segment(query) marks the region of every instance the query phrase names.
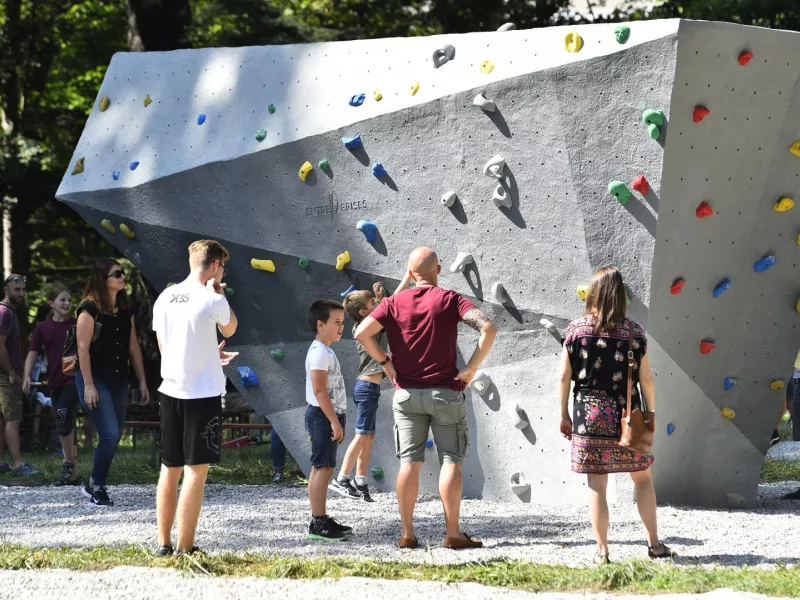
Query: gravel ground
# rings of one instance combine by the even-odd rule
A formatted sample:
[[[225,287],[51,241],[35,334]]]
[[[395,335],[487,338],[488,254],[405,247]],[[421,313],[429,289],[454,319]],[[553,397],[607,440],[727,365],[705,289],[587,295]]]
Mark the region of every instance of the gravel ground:
[[[767,454],[768,459],[785,461],[800,460],[800,442],[788,441],[784,441],[770,448]]]
[[[57,570],[25,572],[15,571],[0,571],[0,599],[27,600],[63,600],[67,598],[91,598],[95,600],[130,600],[163,599],[167,589],[170,597],[198,600],[240,600],[244,598],[312,598],[316,600],[339,600],[346,598],[425,600],[464,600],[599,600],[643,600],[647,596],[614,596],[607,594],[564,594],[558,593],[538,594],[477,585],[472,583],[454,584],[408,581],[392,581],[358,578],[303,580],[267,580],[251,578],[231,579],[185,577],[173,571],[121,567],[107,572],[83,573]],[[658,595],[659,600],[687,600],[692,597],[707,600],[765,600],[766,596],[734,592],[722,589],[705,595]]]
[[[423,496],[416,510],[417,536],[427,548],[414,551],[398,549],[394,544],[400,528],[395,494],[375,494],[375,503],[364,503],[329,494],[329,513],[355,529],[355,535],[345,543],[307,541],[308,505],[303,486],[227,486],[208,486],[196,543],[208,551],[251,552],[308,557],[331,556],[367,557],[376,559],[443,564],[500,558],[578,565],[590,559],[595,550],[586,507],[511,504],[467,499],[462,506],[463,530],[485,542],[484,549],[455,552],[436,547],[443,537],[442,507],[437,497]],[[76,488],[31,487],[0,488],[0,540],[32,547],[88,546],[140,544],[151,547],[155,545],[154,485],[114,486],[110,491],[117,506],[110,508],[89,507]],[[680,554],[679,564],[780,565],[800,563],[800,502],[779,500],[782,495],[800,487],[800,482],[760,485],[758,506],[754,511],[702,510],[664,506],[658,510],[662,538]],[[635,506],[611,506],[611,559],[646,556],[646,549]]]

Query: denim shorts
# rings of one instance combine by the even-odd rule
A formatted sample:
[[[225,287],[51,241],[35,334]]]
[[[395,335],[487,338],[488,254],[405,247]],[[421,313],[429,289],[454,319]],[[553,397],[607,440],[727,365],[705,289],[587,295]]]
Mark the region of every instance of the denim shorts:
[[[337,461],[338,442],[331,439],[333,434],[330,422],[320,407],[308,405],[305,417],[305,427],[311,439],[312,450],[311,457],[312,466],[316,468],[335,468]],[[337,413],[338,422],[344,431],[346,415]]]
[[[366,435],[375,434],[376,428],[376,419],[380,394],[380,385],[367,381],[358,379],[355,383],[353,392],[357,410],[356,423],[356,434]]]

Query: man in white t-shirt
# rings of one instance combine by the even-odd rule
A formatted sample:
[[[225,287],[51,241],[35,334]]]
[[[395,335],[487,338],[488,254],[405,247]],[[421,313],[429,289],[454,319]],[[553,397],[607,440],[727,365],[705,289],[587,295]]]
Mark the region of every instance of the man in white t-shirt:
[[[162,433],[162,464],[156,499],[159,545],[156,554],[162,556],[172,555],[171,532],[177,511],[178,519],[177,553],[191,553],[197,550],[194,544],[195,532],[203,500],[205,482],[210,464],[219,463],[221,440],[221,397],[225,390],[226,380],[222,369],[239,353],[223,352],[224,342],[217,344],[217,329],[226,339],[235,333],[238,322],[227,301],[221,281],[229,252],[217,241],[200,239],[189,246],[190,275],[183,282],[169,287],[158,297],[153,310],[153,328],[157,335],[162,357],[161,368],[162,379],[160,409]],[[176,493],[182,471],[184,477],[179,501]]]

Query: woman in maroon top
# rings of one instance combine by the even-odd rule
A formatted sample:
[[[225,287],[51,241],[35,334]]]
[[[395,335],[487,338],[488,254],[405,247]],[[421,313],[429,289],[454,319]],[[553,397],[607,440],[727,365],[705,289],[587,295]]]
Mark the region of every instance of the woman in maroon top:
[[[48,297],[53,313],[36,327],[32,336],[24,370],[23,389],[27,394],[31,390],[31,375],[38,355],[44,353],[47,359],[48,369],[47,380],[58,432],[61,442],[64,458],[60,477],[56,485],[74,485],[78,484],[77,449],[74,439],[74,410],[78,403],[78,397],[74,377],[63,374],[61,365],[64,343],[68,332],[77,322],[71,317],[72,307],[72,294],[64,285],[55,284]]]

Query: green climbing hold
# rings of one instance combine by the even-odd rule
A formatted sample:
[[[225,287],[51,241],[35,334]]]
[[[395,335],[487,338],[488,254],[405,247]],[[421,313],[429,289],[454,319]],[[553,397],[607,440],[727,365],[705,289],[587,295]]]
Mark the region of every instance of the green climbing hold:
[[[82,173],[84,170],[84,165],[85,159],[86,158],[82,157],[77,160],[71,173],[74,177],[74,175]]]
[[[143,103],[145,108],[149,106],[152,102],[152,100],[149,94],[147,94],[143,101]]]
[[[609,183],[608,189],[609,193],[617,199],[621,205],[626,205],[632,194],[625,183],[620,181],[613,181]]]
[[[264,127],[256,133],[255,138],[258,142],[262,142],[267,136],[267,131]]]
[[[374,479],[379,480],[384,478],[384,472],[381,466],[374,466],[371,470],[371,474],[373,478]]]
[[[626,306],[630,306],[632,302],[630,297],[626,293]]]
[[[327,171],[330,167],[329,162],[327,159],[323,159],[319,161],[318,166],[321,170]]]
[[[661,133],[660,127],[664,125],[665,121],[665,117],[663,111],[658,111],[651,109],[647,109],[642,116],[642,120],[648,127],[649,136],[653,139],[657,139],[660,137]]]
[[[108,108],[110,103],[109,99],[107,95],[104,95],[100,100],[99,104],[99,108],[100,112],[105,112]]]
[[[166,286],[167,288],[177,284],[174,282],[168,282]]]
[[[309,264],[309,259],[306,257],[301,257],[298,263],[301,269],[307,269],[310,263]]]
[[[274,104],[270,103],[268,107],[268,111],[270,114],[274,114],[276,112],[276,108]]]
[[[235,292],[234,289],[228,286],[227,286],[224,288],[226,296],[230,297],[234,297],[235,296]]]
[[[276,348],[271,350],[271,355],[273,359],[277,361],[281,361],[283,360],[285,355],[283,350],[281,349]]]
[[[619,44],[625,44],[628,40],[630,36],[630,27],[622,25],[615,28],[614,32],[616,40]]]

